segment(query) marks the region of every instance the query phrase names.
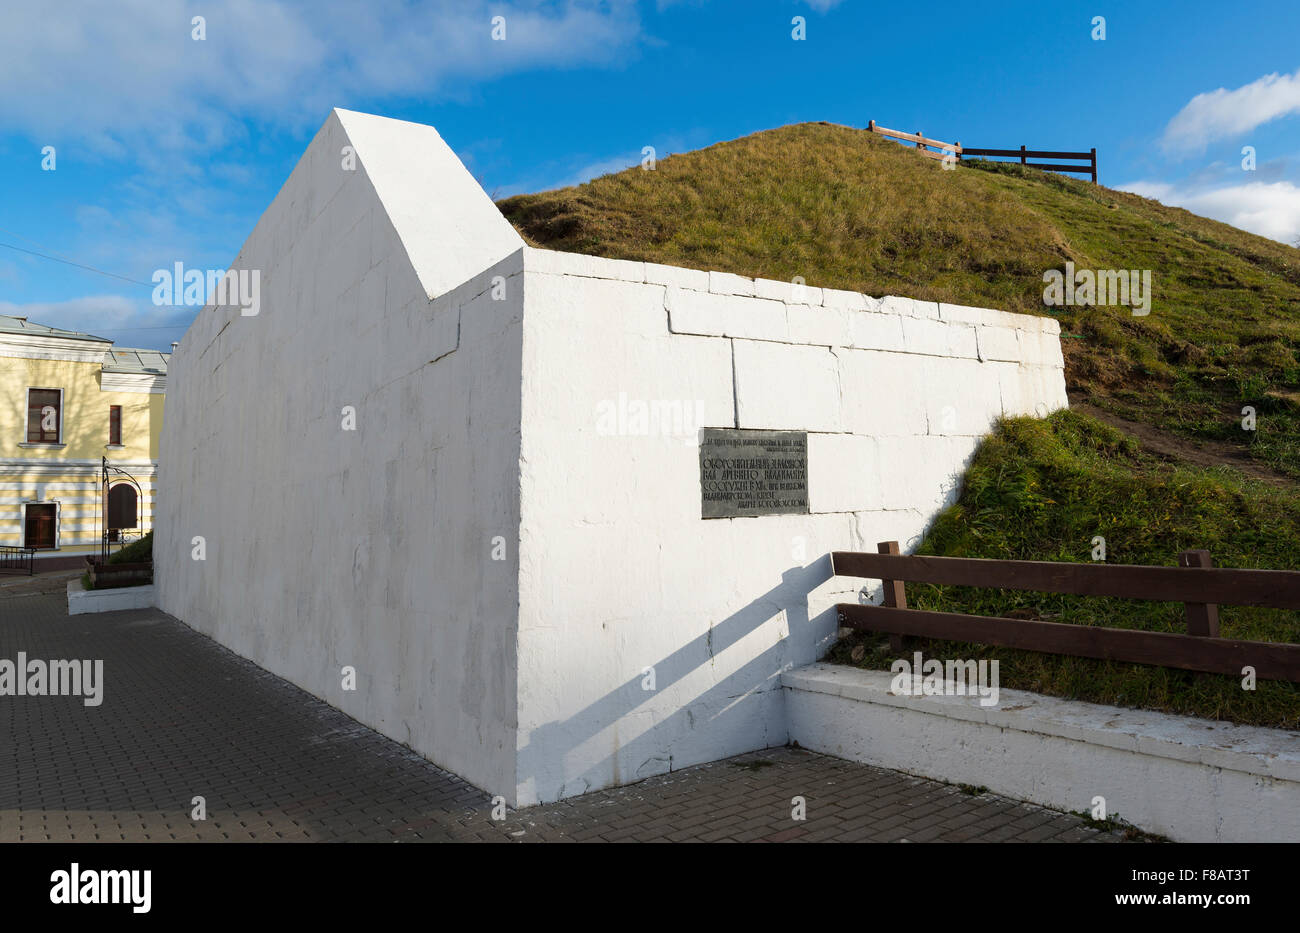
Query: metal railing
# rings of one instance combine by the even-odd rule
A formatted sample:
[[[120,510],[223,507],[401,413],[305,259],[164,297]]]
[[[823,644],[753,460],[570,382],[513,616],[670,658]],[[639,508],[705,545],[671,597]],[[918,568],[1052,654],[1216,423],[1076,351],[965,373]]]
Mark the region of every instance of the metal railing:
[[[35,548],[12,546],[0,546],[0,573],[25,573],[29,575],[34,575],[34,562]]]

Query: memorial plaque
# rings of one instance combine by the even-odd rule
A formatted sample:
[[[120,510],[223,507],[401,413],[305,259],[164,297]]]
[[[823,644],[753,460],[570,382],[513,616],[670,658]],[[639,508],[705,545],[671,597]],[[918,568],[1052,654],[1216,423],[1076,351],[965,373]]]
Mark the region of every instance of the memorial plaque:
[[[803,432],[702,428],[700,444],[700,470],[703,519],[786,514],[805,514],[809,512],[807,482],[807,434]]]

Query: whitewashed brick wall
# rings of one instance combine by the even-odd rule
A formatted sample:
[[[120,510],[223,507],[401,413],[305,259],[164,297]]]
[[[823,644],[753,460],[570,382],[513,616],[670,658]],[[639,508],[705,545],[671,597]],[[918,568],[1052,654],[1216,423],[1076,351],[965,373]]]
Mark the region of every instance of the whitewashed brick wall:
[[[896,539],[913,548],[937,511],[955,498],[959,478],[981,439],[1001,415],[1044,414],[1067,405],[1057,323],[1052,319],[747,278],[728,274],[525,249],[519,651],[519,803],[546,801],[787,740],[779,672],[820,658],[835,635],[833,603],[857,598],[848,581],[830,579],[827,553],[837,549],[874,549],[878,541]],[[808,431],[810,514],[703,520],[695,437],[609,436],[596,430],[599,405],[620,396],[639,401],[698,400],[705,426]],[[655,690],[642,690],[645,669],[656,672]]]

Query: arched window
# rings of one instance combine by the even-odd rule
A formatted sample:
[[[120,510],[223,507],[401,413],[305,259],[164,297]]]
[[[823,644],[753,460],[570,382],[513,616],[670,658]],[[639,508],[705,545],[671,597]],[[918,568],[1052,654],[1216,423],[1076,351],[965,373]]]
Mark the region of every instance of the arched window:
[[[138,523],[137,495],[133,486],[129,483],[121,483],[110,488],[108,498],[108,517],[107,526],[110,531],[136,528]]]

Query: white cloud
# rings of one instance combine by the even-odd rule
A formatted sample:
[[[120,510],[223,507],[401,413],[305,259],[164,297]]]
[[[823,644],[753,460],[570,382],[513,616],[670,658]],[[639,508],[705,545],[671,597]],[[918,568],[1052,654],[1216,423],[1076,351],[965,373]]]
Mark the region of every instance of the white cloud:
[[[1177,191],[1172,184],[1160,182],[1144,181],[1139,181],[1117,185],[1116,190],[1126,191],[1150,199],[1169,204],[1173,202],[1166,200]]]
[[[1300,187],[1288,181],[1256,182],[1212,188],[1183,187],[1168,183],[1140,181],[1117,186],[1121,189],[1224,222],[1244,230],[1290,244],[1300,237]]]
[[[804,0],[811,8],[819,12],[824,13],[843,2],[843,0]]]
[[[569,178],[558,183],[553,186],[559,188],[579,185],[598,177],[608,174],[620,172],[628,168],[640,165],[642,157],[641,153],[627,156],[616,156],[589,164],[574,172]]]
[[[1161,142],[1165,152],[1173,154],[1188,150],[1202,151],[1212,141],[1244,134],[1265,123],[1292,114],[1300,113],[1300,70],[1290,75],[1269,74],[1232,91],[1222,88],[1197,95],[1174,116],[1165,129]]]
[[[257,155],[261,128],[312,132],[332,107],[425,101],[471,93],[476,82],[531,69],[619,65],[643,38],[636,0],[257,0],[172,4],[148,0],[53,0],[45,4],[9,4],[0,31],[0,132],[58,146],[60,165],[122,159],[131,171],[101,188],[75,211],[75,223],[50,243],[32,245],[21,230],[0,240],[147,282],[153,271],[183,259],[188,267],[222,268],[234,251],[226,236],[247,233],[245,213],[265,205],[246,203],[241,190],[250,175],[239,154]],[[139,299],[95,293],[110,287],[131,294],[129,285],[34,257],[0,250],[0,278],[6,289],[0,312],[112,338],[123,344],[165,347],[183,332],[193,309],[155,309],[145,286]],[[14,291],[45,273],[61,294],[82,291],[87,297],[16,305]],[[191,39],[193,16],[205,16],[206,40]],[[492,40],[493,16],[505,16],[505,41]]]
[[[625,156],[615,156],[583,164],[580,168],[573,169],[570,162],[539,165],[528,177],[519,178],[509,183],[492,189],[488,193],[497,201],[516,195],[578,186],[597,177],[618,172],[641,164],[641,152]]]
[[[346,0],[232,0],[219,4],[187,4],[183,11],[151,0],[67,0],[50,4],[20,4],[8,6],[0,36],[0,124],[43,141],[90,140],[105,154],[146,157],[149,149],[178,150],[221,147],[246,132],[236,119],[295,121],[314,129],[332,106],[353,104],[365,98],[416,98],[443,90],[457,79],[483,79],[534,67],[559,67],[616,62],[640,36],[635,0],[370,0],[362,5]],[[191,17],[206,17],[206,41],[191,39]],[[505,16],[506,39],[493,41],[491,20],[497,15]]]
[[[103,294],[49,302],[14,303],[0,300],[0,315],[22,317],[39,324],[87,333],[113,340],[120,346],[151,348],[169,350],[171,341],[179,341],[199,309],[153,306],[148,299],[138,301],[119,295]]]

